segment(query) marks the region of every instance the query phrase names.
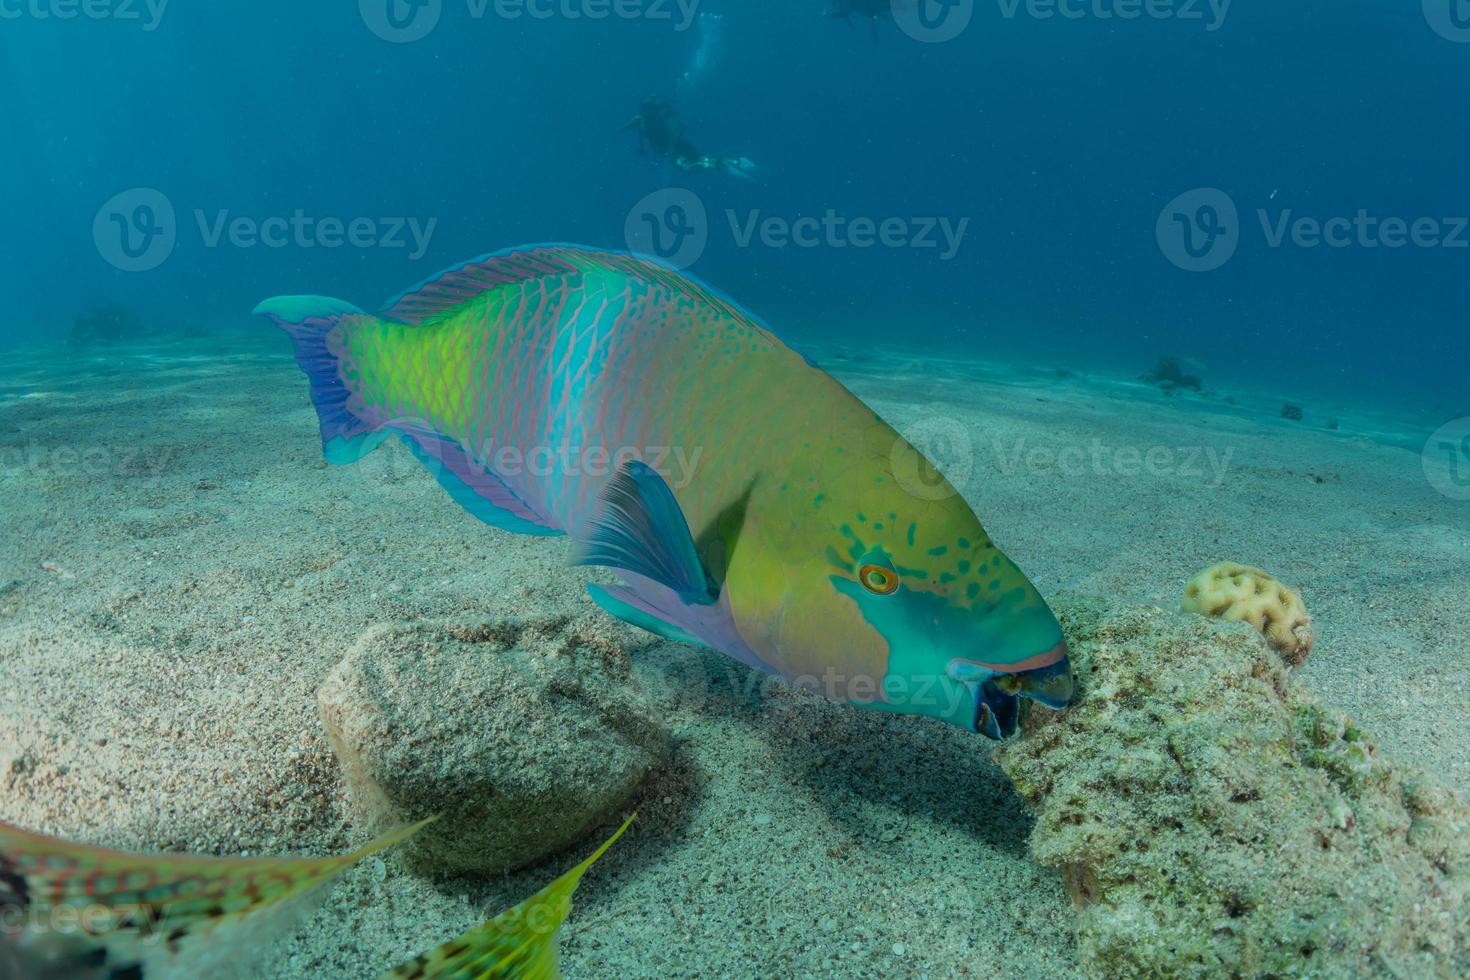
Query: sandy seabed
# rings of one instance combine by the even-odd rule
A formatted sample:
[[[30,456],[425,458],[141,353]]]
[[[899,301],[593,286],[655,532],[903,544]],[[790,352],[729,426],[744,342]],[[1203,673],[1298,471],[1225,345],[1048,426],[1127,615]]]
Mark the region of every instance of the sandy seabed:
[[[353,641],[375,623],[504,617],[611,636],[673,734],[672,754],[638,793],[636,826],[586,878],[561,944],[570,977],[1075,976],[1071,907],[1060,877],[1026,858],[1030,819],[978,737],[925,719],[894,717],[838,706],[760,679],[725,658],[656,639],[604,617],[581,591],[588,573],[563,567],[567,541],[511,536],[470,519],[396,443],[350,468],[322,463],[314,413],[283,338],[267,333],[93,351],[8,353],[0,377],[0,821],[107,847],[228,854],[329,853],[363,839],[345,817],[342,778],[317,716],[316,689]],[[1223,558],[1261,565],[1302,590],[1317,622],[1318,645],[1300,675],[1318,697],[1349,712],[1397,759],[1470,786],[1470,505],[1439,494],[1425,477],[1418,448],[1438,420],[1401,423],[1365,412],[1282,420],[1270,395],[1173,395],[1127,380],[899,356],[852,358],[817,350],[818,360],[946,467],[1003,549],[1047,592],[1064,587],[1172,609],[1191,574]],[[424,881],[393,859],[361,865],[332,891],[324,907],[260,969],[272,978],[368,977],[478,923],[574,864],[613,822],[578,847],[495,881]]]

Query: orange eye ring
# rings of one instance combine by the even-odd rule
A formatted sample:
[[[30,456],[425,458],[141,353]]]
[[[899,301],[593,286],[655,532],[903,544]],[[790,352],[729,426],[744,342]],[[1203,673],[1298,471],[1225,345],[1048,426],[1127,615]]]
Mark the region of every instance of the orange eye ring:
[[[882,565],[874,564],[866,564],[861,567],[858,574],[859,580],[865,589],[877,595],[890,595],[897,591],[899,584],[898,575],[893,570]]]

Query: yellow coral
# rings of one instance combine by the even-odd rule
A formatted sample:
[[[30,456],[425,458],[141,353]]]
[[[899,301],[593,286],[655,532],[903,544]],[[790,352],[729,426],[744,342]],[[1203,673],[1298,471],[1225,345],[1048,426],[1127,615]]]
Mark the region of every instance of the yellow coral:
[[[1261,633],[1289,666],[1298,666],[1305,660],[1313,644],[1314,636],[1311,619],[1300,595],[1261,569],[1232,562],[1222,562],[1203,571],[1190,580],[1185,591],[1183,611],[1231,621],[1248,622]]]

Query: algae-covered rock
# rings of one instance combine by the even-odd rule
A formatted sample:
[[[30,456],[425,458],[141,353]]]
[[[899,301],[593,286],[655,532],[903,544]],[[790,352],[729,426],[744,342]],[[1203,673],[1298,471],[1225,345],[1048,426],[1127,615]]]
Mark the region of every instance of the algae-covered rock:
[[[607,647],[584,646],[559,623],[534,625],[500,623],[471,626],[386,626],[369,630],[351,649],[318,692],[321,716],[344,771],[351,814],[373,831],[442,813],[404,851],[413,865],[426,872],[491,873],[517,868],[567,845],[620,810],[664,751],[667,736],[639,698],[623,689],[628,664]]]
[[[147,335],[148,329],[143,320],[132,310],[119,304],[113,303],[77,316],[68,335],[69,345],[83,347],[101,343],[133,341]]]
[[[1036,860],[1062,870],[1079,909],[1079,951],[1088,970],[1098,976],[1470,976],[1470,804],[1425,775],[1390,763],[1348,718],[1313,701],[1250,626],[1064,596],[1056,603],[1070,642],[1079,695],[1068,712],[1031,711],[1022,738],[997,750],[997,759],[1038,816],[1030,847]]]

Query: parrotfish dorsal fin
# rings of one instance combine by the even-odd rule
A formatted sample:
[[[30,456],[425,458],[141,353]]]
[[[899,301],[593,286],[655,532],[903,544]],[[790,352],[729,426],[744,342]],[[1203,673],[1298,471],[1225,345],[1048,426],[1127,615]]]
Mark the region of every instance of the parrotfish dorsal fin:
[[[399,322],[417,324],[456,309],[479,294],[498,286],[542,277],[574,274],[578,268],[566,259],[566,251],[580,247],[548,245],[499,251],[483,255],[443,270],[389,300],[379,315]]]
[[[571,910],[571,899],[583,875],[624,833],[637,815],[633,815],[588,858],[524,902],[506,910],[482,925],[380,976],[377,980],[547,980],[560,976],[557,940],[559,932]]]
[[[442,271],[388,301],[379,316],[404,323],[417,324],[450,312],[480,294],[499,286],[547,277],[566,277],[593,271],[608,272],[659,285],[713,307],[728,316],[756,324],[759,329],[771,332],[720,291],[654,258],[572,244],[541,244],[513,248],[483,255]]]
[[[701,561],[683,512],[665,480],[647,464],[634,459],[621,468],[609,481],[602,493],[603,512],[593,521],[590,535],[578,544],[569,562],[574,565],[593,565],[628,571],[671,589],[685,603],[707,605],[714,602],[717,594]]]

